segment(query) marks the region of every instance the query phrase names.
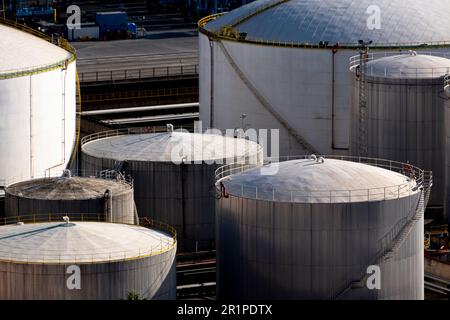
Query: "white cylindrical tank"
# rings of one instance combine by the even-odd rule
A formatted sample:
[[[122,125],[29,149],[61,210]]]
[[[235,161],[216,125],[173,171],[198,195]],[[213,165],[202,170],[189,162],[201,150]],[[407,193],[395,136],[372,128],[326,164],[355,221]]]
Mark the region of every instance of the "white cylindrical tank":
[[[425,50],[448,50],[450,22],[447,13],[450,9],[450,1],[436,0],[429,3],[421,0],[362,0],[358,1],[338,0],[318,0],[314,1],[294,0],[258,0],[218,17],[208,17],[199,21],[200,97],[200,118],[205,126],[224,129],[242,126],[241,114],[247,115],[244,124],[257,129],[280,128],[280,155],[313,153],[328,154],[347,154],[350,146],[350,112],[351,78],[348,73],[348,59],[358,53],[359,40],[372,41],[371,48],[398,49],[427,45]]]
[[[255,163],[262,163],[262,149],[256,142],[213,134],[206,134],[182,132],[162,132],[138,134],[127,134],[128,132],[117,131],[101,133],[86,137],[82,142],[82,169],[88,171],[97,171],[107,169],[119,170],[133,176],[137,211],[140,217],[147,217],[165,222],[175,227],[178,235],[179,251],[208,250],[214,248],[215,234],[214,230],[215,220],[215,180],[214,173],[217,168],[225,163],[240,161]]]
[[[133,225],[92,222],[65,221],[36,223],[31,219],[21,223],[8,224],[0,227],[0,299],[5,300],[113,300],[126,299],[133,295],[141,299],[176,299],[176,272],[175,267],[176,239],[172,233]]]
[[[6,188],[6,196],[5,207],[6,217],[16,217],[22,215],[45,215],[52,214],[57,218],[67,214],[78,215],[81,219],[82,215],[93,215],[97,221],[103,221],[128,224],[138,223],[135,219],[133,185],[131,179],[127,180],[119,175],[115,175],[110,178],[106,177],[88,177],[66,176],[51,178],[43,178],[30,180],[13,184]]]
[[[423,171],[414,167],[416,180],[401,174],[404,165],[396,162],[365,158],[322,158],[313,157],[281,162],[275,167],[264,166],[245,170],[233,165],[217,169],[217,187],[221,196],[217,201],[217,292],[220,299],[424,299],[423,246],[423,214],[429,182]],[[379,266],[381,280],[376,285],[381,285],[380,290],[369,290],[366,284],[367,269],[371,266]]]
[[[65,169],[70,160],[74,148],[76,129],[76,55],[69,46],[65,46],[70,52],[47,41],[30,34],[0,23],[0,47],[2,51],[0,62],[0,187],[4,186],[6,181],[16,177],[21,177],[29,179],[45,171],[49,174]]]
[[[362,143],[367,156],[409,162],[426,170],[433,171],[433,188],[428,205],[431,207],[444,208],[448,213],[450,209],[449,203],[448,188],[450,181],[447,174],[450,159],[447,155],[449,146],[447,140],[448,133],[450,126],[450,101],[444,90],[444,77],[450,73],[450,60],[442,55],[421,54],[413,51],[403,54],[376,53],[367,55],[363,70],[360,64],[360,56],[353,57],[351,64],[354,92],[352,102],[352,154],[360,154]],[[365,106],[365,113],[361,113],[361,100]],[[364,119],[359,118],[363,114]]]

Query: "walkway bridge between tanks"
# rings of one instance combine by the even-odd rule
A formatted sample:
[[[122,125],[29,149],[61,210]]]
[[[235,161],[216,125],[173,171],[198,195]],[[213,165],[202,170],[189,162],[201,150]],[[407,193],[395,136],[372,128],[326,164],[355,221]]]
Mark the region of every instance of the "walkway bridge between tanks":
[[[382,249],[370,265],[378,265],[381,263],[389,261],[394,258],[394,257],[412,231],[416,223],[423,218],[430,196],[432,184],[432,177],[431,173],[424,173],[423,182],[418,187],[420,191],[420,196],[419,201],[415,209],[412,210],[412,217],[405,217],[398,221],[396,225],[378,242],[382,245],[386,242],[386,240],[392,239],[388,245]],[[338,300],[351,290],[364,288],[369,275],[364,269],[361,277],[357,280],[351,281],[344,286],[344,289],[340,290],[337,294],[331,297],[331,300]]]

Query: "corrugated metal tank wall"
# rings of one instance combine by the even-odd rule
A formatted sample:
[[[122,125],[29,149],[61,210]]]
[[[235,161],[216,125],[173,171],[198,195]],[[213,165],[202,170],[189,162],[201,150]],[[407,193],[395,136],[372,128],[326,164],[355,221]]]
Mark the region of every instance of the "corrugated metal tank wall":
[[[176,247],[161,254],[140,259],[90,264],[78,264],[74,261],[73,265],[79,265],[81,273],[81,290],[69,290],[66,283],[69,276],[67,269],[71,264],[29,264],[0,261],[0,300],[120,300],[127,299],[127,293],[132,292],[138,294],[140,299],[153,299],[174,300],[176,296],[176,266],[175,259]]]
[[[4,195],[1,195],[0,198],[0,218],[3,218],[5,215],[5,199]]]
[[[235,63],[259,92],[297,133],[322,154],[351,155],[350,146],[351,109],[350,105],[352,90],[352,77],[348,71],[348,62],[351,57],[358,53],[358,49],[341,49],[335,54],[329,49],[294,48],[220,40],[233,59]],[[199,33],[199,58],[200,64],[199,75],[200,79],[199,86],[200,118],[206,127],[213,127],[221,129],[234,128],[242,126],[240,116],[244,112],[247,116],[246,120],[251,127],[257,129],[266,128],[280,129],[280,154],[284,156],[312,153],[303,149],[281,124],[258,101],[227,60],[217,41],[211,41],[205,34]],[[429,47],[425,50],[436,52],[449,50],[444,48]],[[213,123],[211,124],[211,108],[213,112]]]
[[[43,73],[38,73],[23,77],[0,80],[0,108],[2,115],[0,126],[0,161],[3,165],[0,169],[0,186],[12,179],[15,180],[19,179],[27,180],[51,168],[55,172],[65,169],[70,159],[75,142],[76,120],[76,62],[71,62],[66,69],[61,68]]]
[[[433,171],[433,187],[428,206],[442,207],[448,212],[450,208],[448,200],[448,185],[450,181],[447,177],[448,159],[448,128],[450,128],[450,102],[443,94],[444,78],[430,79],[396,79],[367,76],[366,81],[367,120],[368,138],[368,156],[405,162],[409,161],[413,165]],[[354,80],[353,84],[352,113],[352,154],[358,154],[359,132],[359,83],[353,73]]]
[[[271,202],[241,198],[232,195],[217,201],[217,290],[219,299],[420,299],[424,299],[423,268],[423,219],[417,221],[413,230],[405,240],[393,260],[380,264],[382,283],[381,290],[358,289],[347,292],[340,297],[338,293],[344,290],[350,282],[360,279],[381,249],[386,247],[394,226],[403,218],[413,216],[419,200],[419,192],[407,197],[395,200],[340,204],[312,204]]]
[[[134,191],[131,186],[124,184],[123,190],[119,193],[112,193],[111,212],[106,209],[109,205],[110,200],[104,197],[92,198],[75,197],[71,199],[58,199],[58,197],[44,199],[40,199],[28,197],[24,197],[10,192],[6,188],[5,209],[5,217],[9,217],[28,216],[33,215],[40,216],[51,215],[55,218],[67,214],[79,214],[81,219],[81,214],[85,214],[87,218],[96,214],[102,222],[107,216],[110,222],[118,223],[131,224],[135,223],[134,206]],[[112,212],[112,219],[107,215]]]
[[[200,164],[191,164],[179,165],[168,162],[127,161],[123,170],[134,178],[135,200],[139,217],[147,217],[168,223],[177,230],[178,246],[180,251],[209,250],[215,248],[215,171],[220,165]],[[82,152],[82,168],[87,171],[94,170],[106,170],[114,167],[114,160],[97,158]],[[259,161],[262,161],[262,155],[258,154]]]

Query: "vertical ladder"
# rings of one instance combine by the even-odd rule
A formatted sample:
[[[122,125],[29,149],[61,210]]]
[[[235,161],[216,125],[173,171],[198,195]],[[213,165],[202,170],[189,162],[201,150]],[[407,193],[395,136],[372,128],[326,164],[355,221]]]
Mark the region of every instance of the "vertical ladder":
[[[359,90],[359,156],[366,157],[368,156],[368,138],[367,107],[366,84],[366,74],[365,76],[366,61],[368,58],[368,49],[366,46],[362,46],[360,52],[360,67]]]

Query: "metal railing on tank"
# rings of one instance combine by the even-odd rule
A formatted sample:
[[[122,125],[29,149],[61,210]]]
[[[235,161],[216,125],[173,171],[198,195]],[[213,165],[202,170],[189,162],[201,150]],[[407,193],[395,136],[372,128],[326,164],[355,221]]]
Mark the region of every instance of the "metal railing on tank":
[[[0,79],[6,79],[35,74],[44,72],[49,71],[60,68],[66,68],[68,64],[69,64],[77,59],[75,48],[71,46],[69,42],[62,37],[49,36],[41,32],[22,24],[12,21],[6,19],[0,18],[0,24],[17,29],[37,37],[58,46],[63,49],[67,51],[71,54],[70,58],[50,64],[35,66],[27,68],[20,68],[3,71],[0,74]]]
[[[139,222],[139,226],[149,229],[161,232],[166,235],[157,245],[127,250],[115,250],[113,247],[111,250],[92,253],[72,252],[61,253],[61,250],[45,249],[45,254],[39,253],[13,254],[10,250],[6,251],[1,245],[2,238],[0,236],[0,261],[31,264],[64,264],[68,263],[85,264],[126,261],[139,259],[159,255],[174,249],[177,243],[177,234],[175,229],[166,223],[148,218],[141,218]],[[37,230],[44,231],[59,227],[64,227],[68,224],[75,224],[78,222],[89,223],[89,222],[121,225],[118,223],[106,221],[106,215],[102,214],[88,213],[50,213],[46,214],[24,215],[13,217],[0,218],[0,228],[11,226],[42,225],[42,229]],[[11,237],[14,233],[7,233],[7,237]],[[36,232],[36,229],[30,229],[30,232]]]
[[[435,57],[450,59],[450,53],[422,51],[417,52],[409,50],[404,51],[396,52],[370,52],[364,55],[365,63],[383,58],[402,55],[406,56],[425,55]],[[437,68],[401,68],[402,76],[400,77],[407,76],[420,79],[421,77],[434,78],[435,76],[442,77],[442,75],[450,73],[450,67],[441,67]],[[389,68],[385,68],[381,71],[377,68],[375,71],[372,65],[368,67],[366,64],[366,68],[362,71],[369,76],[387,76],[391,73]],[[361,55],[356,55],[349,58],[349,64],[350,70],[355,72],[361,66]]]
[[[250,169],[264,168],[261,166],[240,162],[225,165],[217,169],[215,173],[216,186],[216,190],[221,196],[231,194],[237,197],[243,197],[258,200],[270,201],[308,203],[312,202],[317,203],[338,203],[363,202],[391,200],[412,195],[422,189],[429,189],[432,184],[432,173],[406,163],[389,160],[364,157],[338,156],[324,156],[319,158],[313,155],[311,156],[293,156],[281,157],[278,159],[266,159],[264,165],[275,165],[280,162],[295,160],[304,160],[319,161],[322,157],[324,162],[330,159],[354,162],[375,167],[384,169],[401,174],[408,180],[405,183],[377,188],[344,190],[294,190],[274,188],[267,187],[263,188],[233,182],[232,176],[238,173],[244,172]]]
[[[8,187],[20,182],[37,180],[41,179],[58,178],[83,177],[88,178],[96,178],[100,179],[111,180],[129,185],[132,188],[134,185],[134,181],[131,175],[124,174],[120,172],[113,170],[103,170],[97,171],[87,170],[83,170],[46,170],[40,174],[36,174],[31,177],[29,175],[25,176],[21,176],[11,177],[7,179],[0,180],[0,186]]]
[[[133,128],[110,130],[96,133],[86,136],[81,139],[81,147],[91,142],[107,138],[122,136],[141,134],[162,133],[168,132],[167,126],[159,126],[157,127],[147,127]],[[241,160],[239,159],[246,159],[250,157],[256,162],[257,160],[256,156],[263,151],[263,147],[258,144],[254,147],[248,145],[244,153],[238,156],[234,156],[236,162]],[[184,132],[205,133],[215,135],[224,134],[221,130],[206,127],[202,128],[201,132],[197,128],[191,127],[185,127],[181,126],[176,128],[174,126],[173,132]],[[231,136],[224,135],[223,138],[231,138]],[[244,137],[241,138],[250,141]],[[223,163],[217,163],[220,165]],[[156,151],[151,151],[154,153]]]
[[[251,38],[247,36],[245,38],[233,36],[233,33],[227,33],[222,30],[218,31],[210,31],[205,28],[206,24],[227,13],[226,12],[222,13],[214,14],[203,18],[198,21],[198,27],[199,31],[213,39],[219,39],[242,42],[279,47],[318,49],[331,49],[335,48],[336,44],[325,41],[322,41],[318,43],[312,43],[296,41],[278,41],[265,39]],[[432,41],[427,43],[419,42],[404,42],[382,43],[375,43],[371,45],[372,49],[381,50],[390,49],[388,50],[405,48],[412,49],[426,49],[431,47],[436,48],[446,48],[450,46],[450,41]],[[356,43],[346,43],[342,42],[338,44],[340,49],[347,49],[356,50],[360,46]],[[224,29],[230,28],[230,26],[225,26]]]

